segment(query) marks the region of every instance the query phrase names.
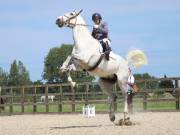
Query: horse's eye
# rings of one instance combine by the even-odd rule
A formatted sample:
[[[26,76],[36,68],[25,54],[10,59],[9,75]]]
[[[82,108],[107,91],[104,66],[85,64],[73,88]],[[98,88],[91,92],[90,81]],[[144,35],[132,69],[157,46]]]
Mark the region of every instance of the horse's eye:
[[[75,14],[71,13],[69,14],[73,16]]]

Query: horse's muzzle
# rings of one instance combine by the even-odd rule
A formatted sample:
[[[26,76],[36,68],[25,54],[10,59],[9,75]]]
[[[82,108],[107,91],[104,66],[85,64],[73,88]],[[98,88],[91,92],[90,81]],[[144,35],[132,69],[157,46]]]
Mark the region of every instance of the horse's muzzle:
[[[62,19],[57,18],[59,19],[56,20],[56,24],[60,27],[63,27],[63,23]]]

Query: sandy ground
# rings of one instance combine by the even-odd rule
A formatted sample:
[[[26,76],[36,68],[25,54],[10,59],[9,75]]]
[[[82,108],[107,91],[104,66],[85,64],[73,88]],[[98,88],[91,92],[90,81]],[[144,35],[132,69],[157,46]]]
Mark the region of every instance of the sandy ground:
[[[83,117],[81,114],[64,114],[58,115],[60,114],[46,115],[42,114],[30,115],[22,115],[4,116],[0,116],[0,135],[180,135],[180,112],[148,112],[146,113],[135,113],[131,116],[131,120],[136,123],[136,125],[130,126],[116,126],[109,121],[108,114],[98,114],[94,117],[88,118]],[[116,114],[116,118],[119,119],[124,116],[121,114]]]

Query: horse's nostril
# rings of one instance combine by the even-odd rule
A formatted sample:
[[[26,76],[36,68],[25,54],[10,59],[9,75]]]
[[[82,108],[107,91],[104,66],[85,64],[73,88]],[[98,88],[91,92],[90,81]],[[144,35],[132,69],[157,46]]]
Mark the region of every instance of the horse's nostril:
[[[56,22],[56,24],[59,24],[60,23],[60,19],[57,19]]]
[[[64,26],[63,25],[63,24],[62,20],[58,18],[56,21],[56,24],[60,27]]]

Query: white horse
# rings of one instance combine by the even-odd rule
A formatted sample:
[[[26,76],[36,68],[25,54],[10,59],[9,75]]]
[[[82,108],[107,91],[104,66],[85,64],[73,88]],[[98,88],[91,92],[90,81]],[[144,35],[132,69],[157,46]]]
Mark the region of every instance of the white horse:
[[[110,52],[110,59],[108,62],[104,56],[106,55],[102,52],[102,47],[100,43],[95,39],[92,37],[89,31],[86,26],[87,26],[84,20],[80,14],[82,10],[78,11],[74,11],[67,13],[62,16],[58,17],[57,21],[56,19],[56,24],[60,27],[66,26],[72,29],[74,42],[74,48],[72,54],[73,59],[74,57],[74,63],[75,63],[82,69],[88,70],[89,74],[96,76],[99,76],[99,84],[104,93],[108,95],[110,98],[110,109],[109,116],[111,121],[115,121],[115,107],[114,107],[117,96],[112,92],[112,90],[114,82],[117,82],[124,96],[124,122],[127,118],[126,117],[128,113],[127,94],[127,88],[128,72],[129,64],[133,65],[134,67],[138,67],[144,64],[147,64],[147,60],[145,54],[140,50],[133,50],[128,53],[127,59],[125,59],[112,52]]]
[[[49,95],[48,97],[48,101],[50,98],[53,103],[54,101],[55,96],[53,95]],[[41,102],[45,102],[45,100],[46,96],[41,96],[40,100],[41,98]]]

